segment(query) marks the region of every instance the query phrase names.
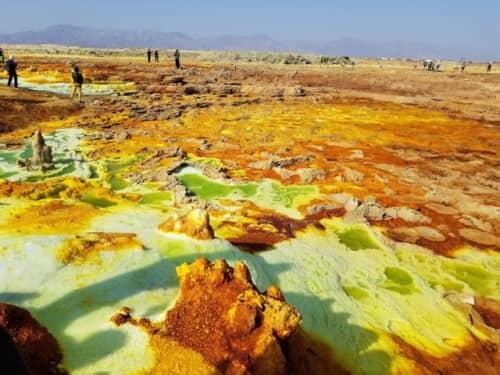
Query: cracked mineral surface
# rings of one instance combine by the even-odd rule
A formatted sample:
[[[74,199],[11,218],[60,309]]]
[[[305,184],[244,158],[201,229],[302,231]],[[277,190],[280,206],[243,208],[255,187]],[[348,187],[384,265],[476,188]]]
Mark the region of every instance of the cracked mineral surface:
[[[499,366],[500,276],[500,131],[499,73],[438,74],[411,70],[410,62],[387,61],[383,70],[372,60],[362,61],[353,69],[340,66],[215,62],[206,54],[187,54],[183,70],[177,71],[167,62],[149,66],[137,57],[112,50],[99,57],[72,48],[73,55],[31,54],[26,50],[18,51],[20,90],[0,86],[0,322],[33,373],[110,374],[437,374],[497,374]],[[72,62],[78,62],[87,80],[83,87],[83,105],[73,104],[68,96]]]

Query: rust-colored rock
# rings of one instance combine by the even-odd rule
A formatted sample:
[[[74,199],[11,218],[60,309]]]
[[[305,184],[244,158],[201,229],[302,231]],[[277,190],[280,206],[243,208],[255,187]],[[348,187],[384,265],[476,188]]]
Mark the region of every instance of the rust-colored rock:
[[[286,303],[282,293],[276,286],[270,286],[265,293],[260,293],[254,286],[248,269],[241,261],[232,268],[224,260],[217,260],[212,264],[207,259],[201,258],[190,264],[184,264],[177,267],[181,293],[175,306],[167,314],[165,321],[155,325],[144,319],[132,318],[130,309],[125,307],[110,319],[118,326],[127,323],[139,326],[146,330],[151,336],[150,342],[156,358],[155,367],[151,370],[151,374],[163,373],[176,374],[190,373],[209,374],[288,374],[291,370],[291,361],[284,350],[286,341],[299,329],[301,317],[298,311]],[[294,353],[306,347],[293,344],[286,347],[287,351]]]
[[[412,373],[416,374],[431,375],[437,374],[448,375],[468,375],[472,374],[491,375],[498,375],[498,370],[500,367],[500,353],[498,349],[498,345],[492,343],[476,341],[467,347],[461,350],[444,357],[435,357],[421,351],[404,341],[398,336],[394,335],[392,338],[399,347],[401,355],[411,360],[413,366]]]
[[[213,239],[214,237],[214,233],[210,223],[208,213],[204,210],[198,208],[190,211],[186,214],[182,216],[174,215],[161,224],[160,223],[159,230],[166,232],[182,233],[193,238],[202,240]]]
[[[62,360],[62,352],[56,340],[45,327],[41,326],[32,316],[28,311],[16,306],[4,303],[0,303],[0,326],[9,333],[18,351],[21,355],[26,365],[33,375],[66,374],[66,371],[60,367]],[[5,369],[0,362],[0,373],[4,374]]]
[[[253,285],[247,267],[242,263],[237,263],[233,269],[224,261],[220,260],[211,265],[207,259],[199,259],[190,265],[184,264],[177,268],[181,289],[181,295],[174,309],[168,312],[167,319],[159,334],[173,337],[180,343],[200,353],[214,366],[225,374],[244,374],[250,371],[255,374],[287,374],[287,362],[280,346],[281,340],[285,340],[298,326],[300,319],[299,312],[283,301],[258,292]]]
[[[500,329],[500,302],[492,299],[480,296],[477,296],[473,299],[475,300],[474,307],[475,310],[478,311],[485,323],[494,328],[498,330]]]

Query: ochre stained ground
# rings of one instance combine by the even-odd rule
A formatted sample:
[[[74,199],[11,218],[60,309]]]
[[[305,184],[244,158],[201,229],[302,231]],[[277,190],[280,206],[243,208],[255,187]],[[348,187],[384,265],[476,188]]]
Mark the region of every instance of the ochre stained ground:
[[[8,284],[0,293],[0,300],[22,305],[50,329],[63,348],[65,368],[79,375],[110,369],[111,373],[124,373],[120,366],[130,366],[130,374],[172,368],[173,358],[191,358],[202,373],[231,372],[232,367],[210,351],[206,339],[222,333],[218,330],[184,337],[175,327],[173,306],[178,289],[173,267],[203,257],[246,261],[257,285],[267,287],[271,281],[279,285],[288,303],[300,309],[304,326],[281,346],[288,363],[299,373],[328,373],[333,367],[340,373],[494,374],[498,366],[498,326],[500,278],[500,174],[498,170],[500,146],[500,74],[458,73],[450,65],[444,73],[422,72],[408,63],[362,61],[353,69],[325,66],[290,66],[183,61],[183,70],[175,71],[169,62],[149,66],[135,57],[125,58],[77,56],[63,57],[19,55],[21,86],[53,92],[41,92],[0,87],[0,264],[17,276],[15,267],[32,267],[29,254],[47,257],[39,271],[43,281]],[[54,148],[55,172],[24,171],[15,161],[30,157],[29,137],[40,128]],[[110,327],[109,317],[125,304],[150,321],[165,321],[169,341],[153,334],[150,342],[137,327]],[[88,91],[81,106],[74,103],[52,83],[70,83],[70,62],[81,66]],[[326,353],[330,358],[315,367],[298,348]],[[103,349],[85,351],[97,342]],[[190,307],[178,299],[177,309]],[[93,323],[93,334],[84,332]],[[187,332],[196,327],[182,324]],[[239,341],[241,348],[252,344]]]

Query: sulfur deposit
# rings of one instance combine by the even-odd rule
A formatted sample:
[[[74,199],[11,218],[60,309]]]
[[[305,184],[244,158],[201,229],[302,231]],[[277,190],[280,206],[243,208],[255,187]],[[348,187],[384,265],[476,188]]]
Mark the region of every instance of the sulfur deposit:
[[[163,373],[176,374],[195,373],[220,374],[311,374],[348,374],[345,370],[335,363],[326,345],[309,337],[300,327],[300,313],[286,302],[279,288],[274,286],[268,287],[263,294],[258,291],[252,281],[248,268],[242,263],[236,263],[233,269],[225,261],[217,260],[212,264],[207,259],[201,258],[190,264],[184,264],[176,268],[180,283],[181,293],[174,307],[167,312],[165,321],[153,324],[146,320],[132,318],[130,309],[124,308],[111,319],[118,325],[128,322],[141,327],[149,333],[152,346],[155,353],[155,366],[149,373],[156,374]]]
[[[51,334],[64,354],[62,366],[75,375],[168,373],[187,374],[247,373],[286,374],[495,374],[499,371],[500,211],[498,172],[500,106],[497,93],[500,75],[471,67],[461,75],[445,62],[442,75],[416,70],[407,61],[339,60],[292,56],[254,53],[237,59],[233,53],[184,53],[183,70],[176,70],[168,60],[150,66],[133,51],[91,51],[75,48],[59,53],[16,53],[31,69],[21,71],[19,90],[0,89],[0,301],[28,311]],[[86,72],[82,106],[74,105],[68,97],[71,63],[76,62]],[[43,360],[34,371],[46,371]]]

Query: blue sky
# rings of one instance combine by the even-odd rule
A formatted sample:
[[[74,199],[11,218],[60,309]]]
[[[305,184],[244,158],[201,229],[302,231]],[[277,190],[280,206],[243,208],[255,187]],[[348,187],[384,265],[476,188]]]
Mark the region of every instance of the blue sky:
[[[351,37],[374,41],[403,41],[422,42],[444,46],[451,45],[466,49],[483,48],[500,49],[500,0],[374,0],[266,0],[180,0],[176,1],[160,0],[0,0],[2,18],[0,22],[0,33],[37,29],[56,24],[70,24],[108,28],[152,29],[162,31],[179,31],[195,36],[266,34],[278,40],[303,40],[324,42],[344,37]]]

